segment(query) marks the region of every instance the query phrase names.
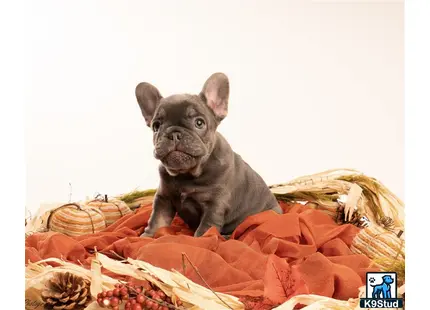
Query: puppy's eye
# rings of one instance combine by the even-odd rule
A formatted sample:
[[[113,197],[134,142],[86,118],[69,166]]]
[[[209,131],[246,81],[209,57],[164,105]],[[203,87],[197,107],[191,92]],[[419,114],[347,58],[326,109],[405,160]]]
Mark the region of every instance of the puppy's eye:
[[[197,118],[195,121],[195,126],[200,129],[204,127],[205,123],[205,121],[201,118]]]
[[[159,121],[156,121],[152,123],[152,128],[154,132],[157,132],[159,129],[161,125]]]

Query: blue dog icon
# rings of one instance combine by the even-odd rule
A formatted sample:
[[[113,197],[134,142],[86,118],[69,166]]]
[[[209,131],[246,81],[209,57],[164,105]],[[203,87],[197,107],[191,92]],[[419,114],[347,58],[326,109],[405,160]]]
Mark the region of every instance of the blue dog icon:
[[[383,283],[376,285],[369,284],[373,287],[372,298],[387,298],[391,298],[391,285],[394,281],[394,279],[389,275],[384,275],[382,278]],[[382,297],[381,296],[382,293]]]

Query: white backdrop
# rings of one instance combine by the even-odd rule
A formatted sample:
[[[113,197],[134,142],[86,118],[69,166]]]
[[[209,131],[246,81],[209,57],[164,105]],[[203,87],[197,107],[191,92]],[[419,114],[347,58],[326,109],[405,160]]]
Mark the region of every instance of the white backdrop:
[[[403,5],[401,1],[361,1],[338,3],[326,1],[108,1],[99,1],[35,1],[32,35],[32,86],[23,90],[28,96],[26,114],[27,208],[33,211],[43,202],[68,200],[70,181],[74,200],[82,199],[97,192],[113,195],[139,188],[155,188],[158,182],[157,163],[152,156],[152,134],[145,125],[134,96],[134,88],[141,81],[152,82],[165,95],[180,92],[198,92],[211,72],[222,71],[230,77],[231,93],[229,115],[219,128],[235,149],[269,184],[283,182],[299,176],[333,168],[355,168],[381,180],[403,199],[404,155],[403,84]]]

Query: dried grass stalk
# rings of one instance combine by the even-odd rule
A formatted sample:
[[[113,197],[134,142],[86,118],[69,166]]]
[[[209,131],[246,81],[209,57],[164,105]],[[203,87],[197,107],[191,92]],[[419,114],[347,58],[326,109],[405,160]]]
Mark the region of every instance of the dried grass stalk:
[[[392,272],[396,272],[397,274],[397,282],[400,283],[404,283],[405,281],[405,261],[404,257],[400,258],[379,257],[374,259],[373,260],[374,265],[381,269],[381,271]]]
[[[137,199],[144,197],[151,196],[155,195],[156,190],[154,189],[150,189],[141,191],[139,190],[135,190],[129,193],[121,195],[117,197],[118,199],[123,201],[128,204],[129,204],[136,200]]]
[[[371,222],[379,224],[387,217],[392,218],[394,226],[403,230],[404,224],[404,206],[403,202],[376,179],[364,175],[356,170],[348,169],[336,169],[301,177],[284,184],[275,185],[270,187],[272,191],[278,199],[292,202],[303,201],[313,202],[319,205],[330,207],[336,207],[339,199],[345,196],[350,199],[354,194],[356,199],[351,199],[348,208],[348,216],[356,207],[360,214],[364,215],[369,218]],[[362,190],[358,196],[357,186]]]
[[[34,233],[47,231],[47,222],[51,211],[59,207],[60,206],[65,204],[66,203],[58,202],[60,203],[55,203],[45,204],[41,205],[41,206],[34,215],[27,223],[25,227],[25,231],[26,237]]]

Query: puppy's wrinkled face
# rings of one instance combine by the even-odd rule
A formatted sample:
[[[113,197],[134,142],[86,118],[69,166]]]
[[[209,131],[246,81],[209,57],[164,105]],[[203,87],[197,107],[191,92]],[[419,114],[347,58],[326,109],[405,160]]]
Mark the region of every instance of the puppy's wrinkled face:
[[[202,167],[212,152],[216,136],[216,129],[220,122],[228,113],[229,80],[223,73],[215,73],[205,83],[199,95],[180,94],[163,98],[157,89],[149,83],[140,83],[136,88],[136,97],[147,125],[153,129],[154,157],[159,159],[170,175],[174,176],[187,173],[197,176],[201,173]]]
[[[151,127],[153,131],[154,156],[162,162],[168,172],[173,175],[190,172],[192,175],[199,171],[200,165],[206,161],[212,151],[215,138],[215,134],[218,123],[214,114],[206,104],[205,99],[200,96],[194,95],[174,95],[169,97],[161,99],[151,123]]]

